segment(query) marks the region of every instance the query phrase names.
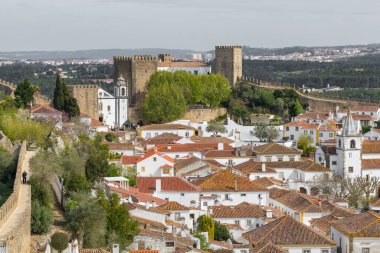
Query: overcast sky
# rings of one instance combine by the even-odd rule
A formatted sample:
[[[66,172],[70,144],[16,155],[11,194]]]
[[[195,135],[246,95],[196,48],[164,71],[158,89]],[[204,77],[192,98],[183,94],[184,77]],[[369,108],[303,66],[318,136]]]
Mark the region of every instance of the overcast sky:
[[[380,43],[380,0],[374,0],[0,0],[0,51],[41,50],[62,50],[128,48],[165,48],[209,50],[218,44],[237,44],[255,47],[314,46]]]

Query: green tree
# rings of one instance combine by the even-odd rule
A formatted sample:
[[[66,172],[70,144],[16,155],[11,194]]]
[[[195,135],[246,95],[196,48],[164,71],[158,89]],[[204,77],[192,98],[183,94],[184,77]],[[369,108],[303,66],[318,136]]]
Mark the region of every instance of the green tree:
[[[214,221],[211,216],[205,215],[203,215],[199,217],[197,221],[198,221],[198,226],[197,230],[201,232],[207,232],[208,234],[209,240],[213,240],[214,238],[215,229],[215,225]]]
[[[109,142],[116,142],[117,140],[117,136],[111,133],[107,133],[105,136],[105,139]]]
[[[106,212],[107,220],[107,234],[106,238],[109,246],[115,243],[120,244],[121,249],[125,249],[129,244],[133,242],[133,238],[138,234],[139,230],[138,222],[135,221],[130,218],[128,210],[124,204],[120,204],[120,197],[116,194],[111,194],[108,200],[105,198],[104,191],[100,190],[98,193],[98,198],[99,204],[103,207]],[[113,237],[109,236],[113,234]]]
[[[222,123],[214,122],[209,122],[209,123],[206,128],[207,133],[208,132],[212,132],[214,137],[218,136],[219,132],[221,134],[227,133],[227,129],[226,128]]]
[[[264,123],[260,123],[255,126],[254,130],[250,131],[250,134],[256,137],[261,141],[259,142],[271,142],[277,138],[278,138],[278,131],[272,126],[268,126],[268,124]]]
[[[21,108],[25,108],[29,106],[32,103],[34,94],[37,90],[37,87],[32,85],[29,81],[29,80],[25,78],[22,82],[18,84],[14,93],[17,107]]]
[[[68,114],[70,118],[78,117],[80,114],[80,109],[78,104],[76,98],[72,97],[71,95],[67,95],[65,101],[64,111]]]
[[[37,201],[32,201],[31,214],[31,232],[34,234],[45,234],[49,232],[53,223],[53,217],[52,212],[50,208],[42,205]]]
[[[55,109],[62,111],[64,110],[65,102],[66,91],[65,90],[65,86],[63,82],[63,81],[59,75],[57,75],[56,78],[55,88],[54,92],[53,101],[53,105]]]
[[[231,99],[229,103],[229,110],[230,114],[237,118],[239,122],[242,119],[244,119],[249,116],[249,111],[247,107],[244,102],[240,99]]]
[[[211,249],[210,250],[210,245],[207,241],[206,238],[200,231],[196,231],[193,235],[194,237],[199,239],[200,241],[200,249],[206,251],[210,251]]]
[[[166,82],[164,82],[159,85],[152,86],[148,86],[148,90],[147,90],[143,105],[143,110],[142,114],[145,121],[153,123],[163,123],[175,120],[183,116],[187,109],[186,102],[183,94],[181,90],[177,85]]]
[[[303,112],[303,109],[301,103],[300,104],[299,100],[296,100],[291,108],[290,112],[290,116],[294,117],[297,116]]]
[[[214,239],[218,241],[228,241],[226,240],[231,239],[231,235],[227,227],[224,225],[216,221],[214,221],[215,230],[214,233]]]
[[[57,232],[53,234],[51,238],[51,243],[52,247],[60,253],[67,248],[68,248],[68,245],[69,239],[66,233],[61,232]]]
[[[305,157],[309,157],[311,152],[315,152],[315,147],[311,144],[313,144],[313,140],[311,136],[310,135],[306,135],[304,134],[299,137],[297,141],[297,147],[302,150],[303,150],[302,156]]]
[[[67,229],[71,232],[74,237],[78,238],[79,243],[85,248],[95,248],[105,246],[106,222],[107,224],[105,210],[99,205],[97,201],[92,199],[90,196],[86,196],[85,198],[78,201],[79,205],[74,208],[69,212],[67,214]]]
[[[363,125],[362,128],[361,132],[363,133],[361,134],[364,134],[370,131],[371,131],[372,127],[372,126],[367,125]]]

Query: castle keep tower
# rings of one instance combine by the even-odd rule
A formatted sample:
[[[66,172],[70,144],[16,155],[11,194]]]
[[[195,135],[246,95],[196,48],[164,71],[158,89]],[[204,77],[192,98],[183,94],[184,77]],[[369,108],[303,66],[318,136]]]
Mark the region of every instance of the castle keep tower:
[[[235,86],[238,78],[242,76],[242,46],[215,46],[215,64],[216,68],[215,70],[216,74],[220,74],[225,76],[228,80],[231,86]]]
[[[134,56],[132,57],[116,56],[113,58],[114,62],[114,83],[117,83],[117,80],[120,76],[124,78],[126,83],[128,84],[128,97],[129,105],[139,107],[141,104],[144,95],[144,91],[147,83],[151,75],[157,71],[158,63],[157,57],[147,55],[142,56]]]

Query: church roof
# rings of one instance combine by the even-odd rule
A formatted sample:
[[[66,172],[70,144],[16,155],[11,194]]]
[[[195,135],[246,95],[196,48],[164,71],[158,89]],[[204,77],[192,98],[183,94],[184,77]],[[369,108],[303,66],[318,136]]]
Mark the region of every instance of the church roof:
[[[359,135],[359,132],[354,123],[354,122],[350,109],[348,111],[347,119],[344,123],[342,133],[343,136],[355,136]]]

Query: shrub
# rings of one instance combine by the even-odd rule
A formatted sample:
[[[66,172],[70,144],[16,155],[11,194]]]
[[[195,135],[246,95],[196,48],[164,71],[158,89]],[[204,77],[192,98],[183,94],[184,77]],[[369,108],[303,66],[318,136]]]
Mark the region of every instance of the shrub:
[[[62,252],[64,250],[68,247],[68,237],[66,233],[58,232],[55,232],[51,238],[51,244],[54,249],[58,250],[58,252]]]

